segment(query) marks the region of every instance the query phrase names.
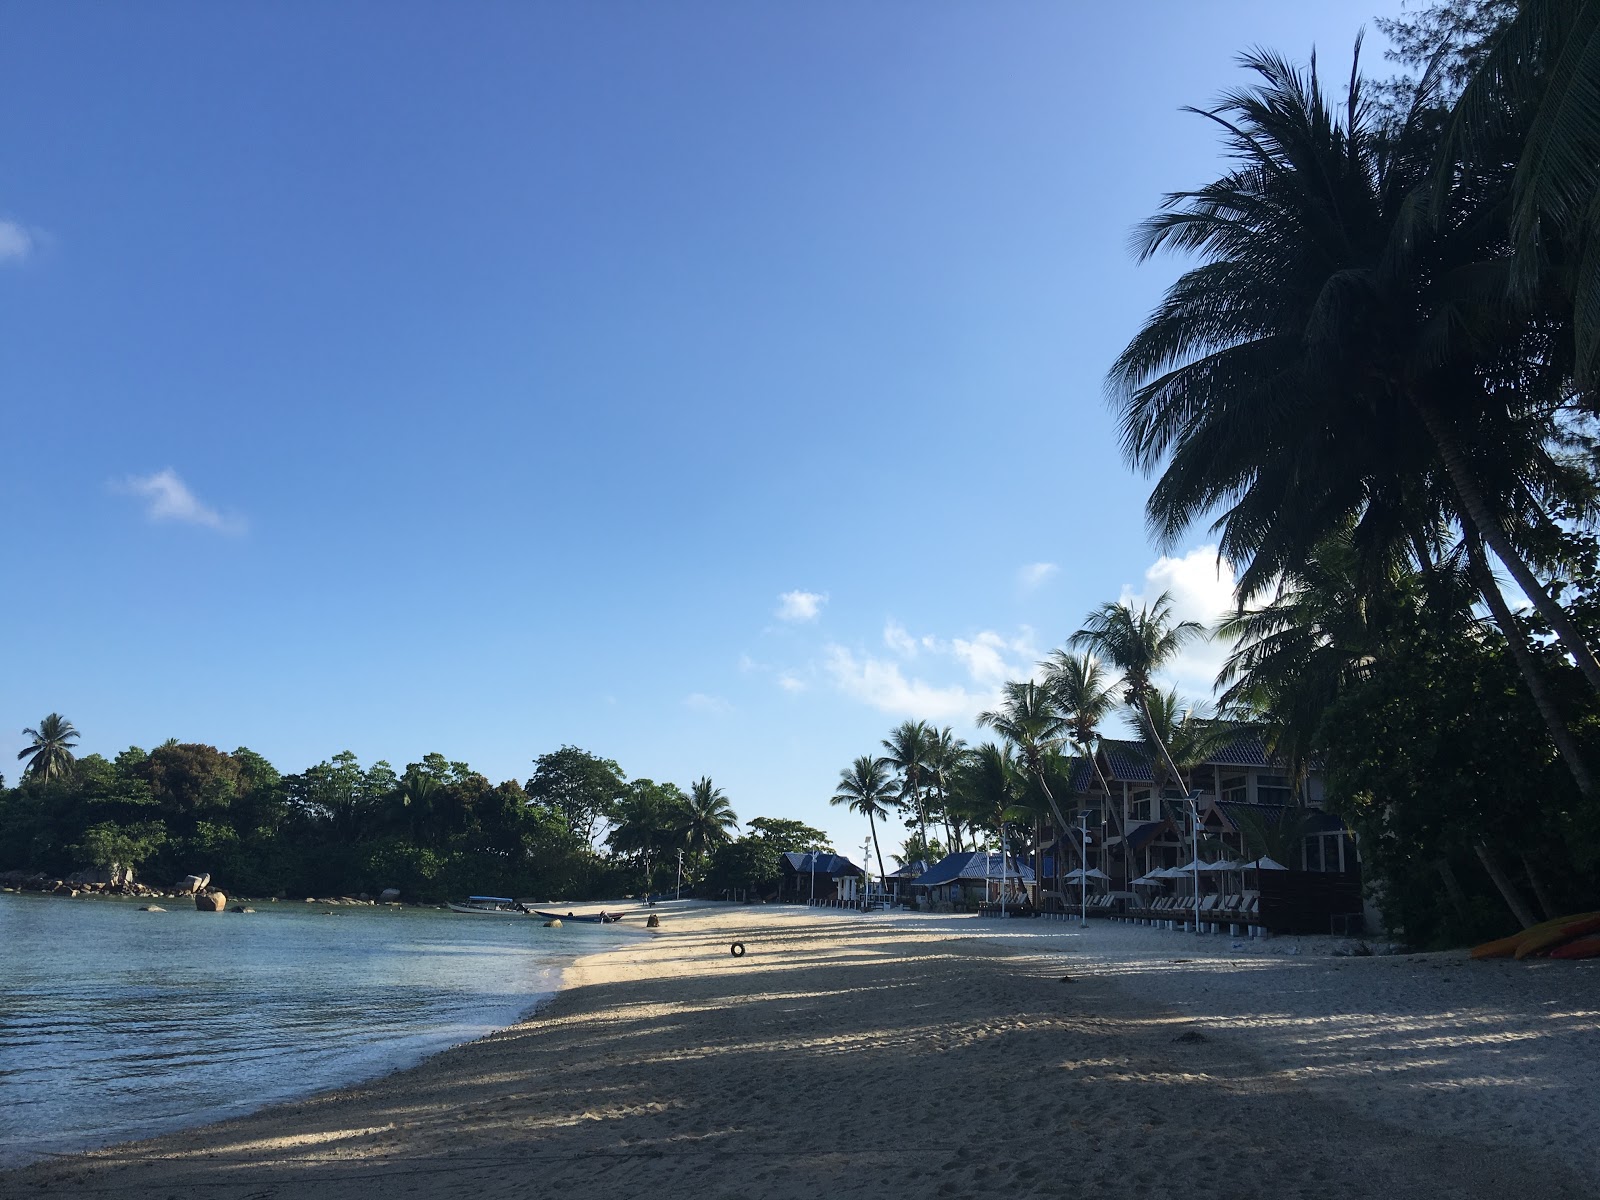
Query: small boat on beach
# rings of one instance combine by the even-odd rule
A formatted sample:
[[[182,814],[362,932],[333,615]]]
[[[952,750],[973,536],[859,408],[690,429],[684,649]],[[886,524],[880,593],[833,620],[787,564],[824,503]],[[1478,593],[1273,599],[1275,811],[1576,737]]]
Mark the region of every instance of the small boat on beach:
[[[529,915],[529,910],[513,898],[489,896],[470,896],[464,903],[448,902],[449,911],[462,914],[503,916],[516,915]]]
[[[621,914],[611,914],[604,912],[594,915],[580,915],[569,912],[565,914],[540,910],[534,910],[533,914],[550,920],[559,920],[563,922],[577,922],[603,924],[618,923],[622,918]]]

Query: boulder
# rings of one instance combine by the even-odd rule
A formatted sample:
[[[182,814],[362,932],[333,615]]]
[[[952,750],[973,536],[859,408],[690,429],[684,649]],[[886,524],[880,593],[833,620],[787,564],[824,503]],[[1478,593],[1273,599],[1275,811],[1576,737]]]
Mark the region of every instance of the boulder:
[[[220,912],[225,911],[227,904],[227,898],[224,893],[214,890],[209,890],[195,895],[195,903],[198,911],[207,912]]]
[[[146,912],[166,912],[166,909],[158,905],[146,905],[140,907],[139,911]]]
[[[210,878],[209,873],[202,873],[188,875],[176,885],[175,891],[179,894],[198,894],[207,888]]]
[[[240,905],[235,905],[230,911],[237,914],[250,914],[256,911],[252,908]]]
[[[390,887],[383,890],[380,894],[381,901],[385,903],[396,903],[400,901],[401,897],[401,893],[399,889]]]

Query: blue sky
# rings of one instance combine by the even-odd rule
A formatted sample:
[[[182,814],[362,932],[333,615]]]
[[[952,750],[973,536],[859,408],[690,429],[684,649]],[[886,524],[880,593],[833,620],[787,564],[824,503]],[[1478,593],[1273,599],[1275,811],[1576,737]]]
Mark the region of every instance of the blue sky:
[[[1126,236],[1166,191],[1214,177],[1218,145],[1203,120],[1178,112],[1242,81],[1233,56],[1252,44],[1320,56],[1330,79],[1343,79],[1356,30],[1398,3],[1261,3],[931,4],[39,4],[6,9],[0,79],[13,120],[0,127],[0,378],[13,433],[0,491],[13,530],[0,751],[52,709],[78,724],[86,751],[179,739],[254,748],[291,771],[346,749],[400,766],[436,749],[498,778],[526,778],[535,755],[569,742],[616,758],[633,777],[716,780],[741,814],[799,816],[858,850],[865,830],[827,802],[839,770],[908,714],[970,728],[1000,679],[1026,671],[1101,601],[1176,586],[1185,612],[1210,617],[1227,595],[1202,532],[1161,560],[1140,519],[1145,484],[1120,462],[1102,375],[1178,265],[1134,265]],[[1179,669],[1185,691],[1203,695],[1217,650]]]

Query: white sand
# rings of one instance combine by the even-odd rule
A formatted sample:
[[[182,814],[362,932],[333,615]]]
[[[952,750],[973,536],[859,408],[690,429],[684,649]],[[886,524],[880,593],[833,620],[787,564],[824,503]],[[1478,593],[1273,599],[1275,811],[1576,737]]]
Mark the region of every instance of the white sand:
[[[1227,942],[1128,926],[893,916],[765,908],[670,919],[660,935],[577,964],[558,1000],[528,1023],[376,1082],[205,1128],[0,1175],[0,1196],[87,1195],[401,1200],[405,1197],[777,1198],[1006,1196],[1293,1197],[1592,1197],[1600,1195],[1600,1157],[1591,1132],[1600,1104],[1600,963],[1469,963],[1462,954],[1366,959],[1287,954],[1292,938],[1234,953]],[[750,947],[743,960],[727,953],[735,936]]]

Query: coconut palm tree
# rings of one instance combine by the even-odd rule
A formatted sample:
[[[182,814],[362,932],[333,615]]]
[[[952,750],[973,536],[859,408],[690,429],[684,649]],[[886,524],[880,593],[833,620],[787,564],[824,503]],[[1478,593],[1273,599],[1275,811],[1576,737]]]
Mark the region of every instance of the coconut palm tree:
[[[1158,753],[1164,758],[1173,778],[1182,778],[1182,772],[1173,764],[1150,713],[1149,700],[1154,691],[1152,676],[1173,660],[1186,644],[1207,635],[1204,627],[1194,620],[1173,621],[1171,593],[1165,591],[1152,602],[1135,609],[1131,602],[1107,603],[1092,612],[1081,629],[1074,633],[1068,643],[1097,652],[1122,672],[1126,701],[1135,711],[1135,724],[1151,730]]]
[[[413,767],[400,778],[387,798],[398,807],[397,817],[409,826],[413,840],[420,840],[421,832],[427,827],[445,789],[438,778]]]
[[[1553,294],[1511,299],[1505,220],[1514,153],[1454,174],[1437,197],[1434,186],[1439,123],[1426,85],[1396,126],[1373,120],[1358,71],[1352,71],[1347,102],[1335,110],[1315,72],[1258,51],[1243,59],[1261,83],[1229,93],[1205,116],[1223,129],[1235,166],[1214,184],[1173,195],[1136,235],[1141,258],[1170,249],[1202,260],[1175,283],[1110,372],[1127,456],[1139,469],[1160,473],[1146,506],[1150,525],[1169,544],[1203,514],[1218,511],[1219,552],[1241,568],[1237,597],[1244,604],[1304,560],[1324,537],[1347,528],[1362,564],[1375,564],[1374,576],[1423,530],[1444,522],[1472,526],[1512,575],[1599,693],[1600,661],[1535,569],[1550,564],[1558,507],[1587,505],[1592,481],[1554,451],[1572,375],[1568,314]]]
[[[971,752],[951,781],[951,802],[978,829],[999,831],[1004,846],[1004,828],[1007,823],[1032,819],[1032,814],[1023,807],[1025,777],[1010,750],[986,741]]]
[[[687,823],[683,832],[684,848],[692,857],[704,855],[730,840],[730,831],[737,828],[737,819],[729,801],[721,789],[716,788],[708,777],[702,777],[691,785],[685,808]]]
[[[868,817],[874,850],[879,866],[880,880],[886,878],[875,822],[888,816],[887,804],[894,798],[895,788],[889,772],[891,763],[883,758],[867,755],[856,758],[850,768],[841,771],[840,780],[829,802],[834,805],[846,805],[851,811]]]
[[[17,759],[28,761],[23,773],[27,776],[48,782],[67,774],[75,761],[72,749],[80,735],[72,723],[58,713],[51,713],[41,720],[37,729],[29,728],[21,732],[33,743],[18,753]]]
[[[1045,684],[1069,723],[1070,737],[1090,764],[1109,802],[1111,788],[1100,767],[1095,749],[1099,726],[1115,705],[1115,685],[1092,654],[1073,655],[1063,649],[1057,649],[1040,665],[1045,671]]]
[[[1502,152],[1506,138],[1521,142],[1511,194],[1510,235],[1514,250],[1513,286],[1526,299],[1553,284],[1574,302],[1575,364],[1580,384],[1592,385],[1600,375],[1600,144],[1596,97],[1600,89],[1600,3],[1595,0],[1519,0],[1514,15],[1488,38],[1477,56],[1477,65],[1454,107],[1440,159],[1436,190],[1445,193],[1460,170],[1459,156],[1475,164]]]
[[[932,786],[938,797],[939,814],[945,826],[947,844],[951,850],[961,850],[959,821],[952,821],[949,809],[950,784],[965,758],[968,749],[964,740],[955,737],[951,728],[946,726],[933,732],[927,764]]]
[[[921,790],[922,779],[928,771],[930,758],[936,738],[933,730],[923,720],[907,720],[895,728],[881,744],[886,753],[885,760],[901,775],[903,796],[908,796],[923,840],[927,841],[926,813]]]
[[[992,729],[1013,746],[1046,802],[1057,830],[1064,835],[1068,825],[1051,789],[1047,777],[1048,760],[1063,744],[1070,730],[1069,722],[1045,687],[1030,680],[1004,684],[1002,705],[999,709],[980,713],[977,718],[978,724]]]
[[[1147,699],[1144,718],[1138,722],[1138,730],[1152,774],[1155,796],[1161,796],[1169,782],[1187,794],[1192,790],[1194,770],[1239,737],[1240,726],[1232,720],[1208,717],[1195,706],[1183,704],[1175,690],[1153,692]]]

